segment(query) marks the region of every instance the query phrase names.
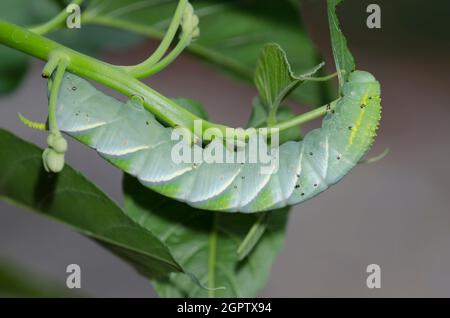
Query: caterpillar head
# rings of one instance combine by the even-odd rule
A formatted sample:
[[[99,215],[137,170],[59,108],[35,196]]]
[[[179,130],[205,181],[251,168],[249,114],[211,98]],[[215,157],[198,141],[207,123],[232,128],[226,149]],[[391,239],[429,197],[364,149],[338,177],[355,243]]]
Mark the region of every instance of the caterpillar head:
[[[348,82],[344,84],[343,91],[344,95],[353,96],[365,96],[363,95],[372,96],[380,96],[380,85],[373,75],[368,72],[364,71],[356,70],[350,74],[348,78]]]

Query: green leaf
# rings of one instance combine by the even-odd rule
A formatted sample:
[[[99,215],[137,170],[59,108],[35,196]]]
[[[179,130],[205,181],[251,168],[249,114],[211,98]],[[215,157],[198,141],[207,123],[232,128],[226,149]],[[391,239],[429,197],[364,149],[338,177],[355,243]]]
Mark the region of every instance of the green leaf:
[[[344,0],[328,0],[328,16],[330,31],[333,54],[339,78],[339,82],[341,87],[346,80],[350,74],[355,68],[355,62],[353,57],[347,45],[347,41],[340,28],[340,24],[338,18],[336,14],[336,7]]]
[[[269,125],[271,125],[271,116],[276,114],[279,106],[284,99],[296,88],[301,84],[305,82],[306,78],[311,76],[319,70],[324,64],[324,63],[319,64],[310,71],[304,74],[297,76],[293,73],[285,52],[283,50],[278,44],[269,44],[264,47],[257,62],[254,81],[259,93],[260,98],[264,107],[269,114]]]
[[[188,50],[192,53],[220,68],[249,82],[252,81],[257,58],[265,44],[269,42],[277,42],[284,48],[289,56],[296,57],[292,62],[292,68],[297,73],[307,70],[318,63],[318,55],[302,23],[299,12],[299,6],[291,0],[240,0],[236,1],[224,0],[195,0],[191,1],[200,20],[200,37],[189,46]],[[152,37],[159,38],[163,36],[173,14],[178,1],[174,0],[163,1],[157,0],[150,0],[137,2],[133,0],[98,0],[90,6],[86,15],[92,23],[110,26],[125,29]],[[293,97],[301,101],[309,103],[322,104],[323,83],[307,83],[301,89],[294,92]]]
[[[287,213],[286,209],[273,212],[270,223],[263,236],[250,255],[240,262],[237,252],[238,247],[255,221],[255,215],[217,213],[195,209],[177,201],[167,198],[149,190],[140,184],[135,178],[125,175],[124,182],[125,209],[129,216],[142,226],[149,230],[168,246],[174,257],[186,271],[192,273],[199,278],[202,284],[211,288],[224,288],[215,290],[205,290],[194,284],[186,275],[172,274],[166,277],[153,280],[154,286],[161,297],[254,297],[264,285],[270,272],[271,266],[283,243]]]
[[[156,237],[136,224],[107,196],[78,172],[67,165],[58,175],[46,173],[43,168],[41,156],[42,150],[0,128],[0,199],[25,207],[66,224],[87,236],[94,239],[131,263],[142,273],[150,277],[183,271],[179,264],[175,261],[167,247]]]

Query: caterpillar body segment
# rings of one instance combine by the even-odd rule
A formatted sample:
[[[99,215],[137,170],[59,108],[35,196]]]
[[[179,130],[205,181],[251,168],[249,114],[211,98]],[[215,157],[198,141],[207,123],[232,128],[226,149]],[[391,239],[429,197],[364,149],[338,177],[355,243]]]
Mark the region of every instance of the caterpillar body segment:
[[[278,146],[279,166],[270,173],[261,173],[262,163],[249,163],[247,150],[244,162],[224,163],[206,162],[213,149],[221,151],[224,156],[237,156],[236,150],[231,150],[220,141],[214,140],[203,148],[194,143],[189,147],[202,153],[203,161],[190,163],[175,163],[172,159],[172,151],[178,142],[170,140],[173,128],[165,127],[149,112],[134,100],[123,103],[97,90],[86,81],[66,72],[58,97],[56,115],[57,124],[60,129],[83,143],[97,150],[100,155],[124,171],[136,177],[144,185],[155,191],[201,209],[249,213],[275,209],[302,202],[320,193],[339,180],[355,166],[371,145],[376,134],[381,114],[380,97],[380,85],[372,75],[363,71],[354,71],[342,88],[343,95],[336,105],[323,119],[322,127],[311,131],[299,142],[290,141]]]

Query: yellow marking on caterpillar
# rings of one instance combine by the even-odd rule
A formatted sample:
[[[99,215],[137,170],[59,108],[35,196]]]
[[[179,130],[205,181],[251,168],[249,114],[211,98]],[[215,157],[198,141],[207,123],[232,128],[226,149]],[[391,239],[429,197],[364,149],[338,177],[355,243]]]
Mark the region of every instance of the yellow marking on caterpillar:
[[[352,129],[349,140],[350,145],[354,144],[353,143],[353,141],[356,136],[356,134],[358,130],[361,125],[362,119],[365,113],[366,109],[367,108],[362,108],[359,115],[357,119],[354,127],[352,127]]]
[[[368,94],[366,94],[362,97],[361,101],[361,105],[367,106],[367,105],[369,98]]]
[[[44,123],[33,121],[27,118],[20,113],[18,113],[18,116],[21,122],[25,125],[33,129],[42,130],[44,131],[47,130],[47,125]]]

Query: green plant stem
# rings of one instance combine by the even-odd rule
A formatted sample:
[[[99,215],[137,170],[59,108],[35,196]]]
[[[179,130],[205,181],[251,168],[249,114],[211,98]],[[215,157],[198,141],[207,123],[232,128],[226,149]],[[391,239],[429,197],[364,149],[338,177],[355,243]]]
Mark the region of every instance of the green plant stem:
[[[363,159],[358,162],[358,164],[368,164],[377,162],[383,159],[389,154],[390,150],[389,148],[385,148],[383,152],[373,157],[371,157],[367,159]]]
[[[334,78],[334,77],[338,76],[338,73],[336,72],[329,75],[321,77],[302,77],[301,80],[308,81],[313,81],[318,82],[327,81]]]
[[[51,133],[59,133],[59,131],[56,120],[56,104],[59,91],[65,71],[68,63],[65,56],[57,55],[56,56],[52,56],[49,62],[53,59],[58,61],[58,63],[52,85],[51,86],[49,102],[49,109],[48,114],[49,118],[48,123],[49,121],[49,129]]]
[[[187,0],[180,0],[177,7],[169,27],[156,51],[147,59],[143,62],[139,64],[131,66],[123,66],[123,69],[127,71],[132,75],[137,78],[142,78],[150,75],[151,74],[156,73],[155,68],[155,64],[158,63],[167,51],[176,34],[178,28],[182,19],[183,13],[187,4]]]
[[[281,131],[300,125],[318,118],[324,116],[329,110],[334,108],[338,100],[335,100],[327,105],[323,106],[320,107],[308,112],[302,114],[291,119],[277,124],[271,127],[274,128],[278,128],[280,132]]]
[[[162,38],[164,34],[163,32],[151,26],[143,25],[129,21],[111,18],[107,16],[95,15],[90,16],[88,11],[86,12],[86,16],[82,18],[82,23],[87,23],[124,30],[150,37],[157,38]],[[253,70],[238,63],[234,60],[226,56],[207,49],[195,43],[191,43],[188,49],[190,52],[208,61],[215,62],[231,70],[237,74],[244,77],[251,78],[253,75]]]
[[[201,120],[201,118],[188,111],[170,99],[160,94],[135,78],[118,66],[106,63],[73,50],[47,38],[16,25],[0,20],[0,43],[45,61],[49,60],[52,54],[58,53],[68,58],[67,70],[82,77],[99,83],[111,88],[128,97],[138,96],[143,99],[143,105],[147,110],[151,112],[159,119],[168,125],[174,127],[180,126],[188,129],[194,133],[194,120]],[[314,119],[323,115],[326,113],[326,106],[321,107],[274,126],[281,131]],[[202,124],[203,131],[210,128],[218,128],[225,136],[227,126],[202,120]],[[245,138],[246,133],[245,130],[240,130],[237,137]]]
[[[47,130],[47,126],[46,123],[39,122],[35,121],[33,121],[27,118],[20,113],[18,113],[19,120],[25,125],[33,129],[35,129],[43,131]]]
[[[70,14],[71,13],[67,12],[64,8],[60,13],[50,20],[43,24],[33,27],[30,28],[30,31],[34,32],[34,33],[42,35],[52,31],[59,28],[64,22]],[[73,4],[80,5],[82,4],[84,0],[73,0],[69,5]]]

